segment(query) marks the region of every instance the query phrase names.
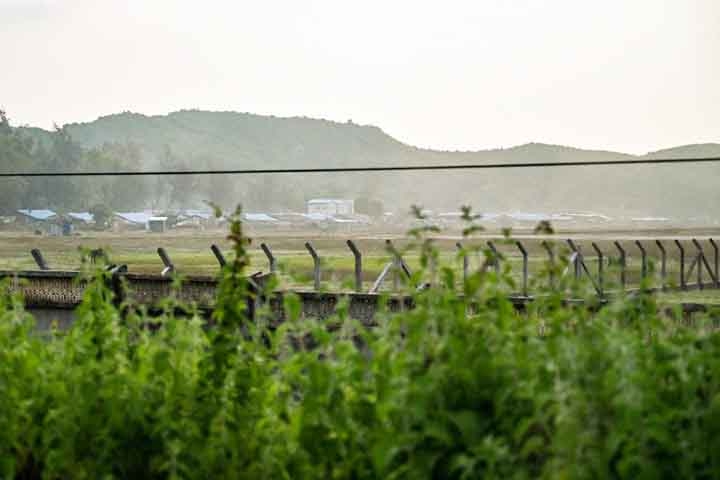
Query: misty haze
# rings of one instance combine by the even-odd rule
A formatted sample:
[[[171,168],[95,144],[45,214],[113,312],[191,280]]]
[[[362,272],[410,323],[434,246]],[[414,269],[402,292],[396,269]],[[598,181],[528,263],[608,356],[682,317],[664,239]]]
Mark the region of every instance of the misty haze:
[[[0,478],[15,479],[596,479],[720,479],[720,0],[363,0],[266,0],[262,2],[166,0],[0,0]]]

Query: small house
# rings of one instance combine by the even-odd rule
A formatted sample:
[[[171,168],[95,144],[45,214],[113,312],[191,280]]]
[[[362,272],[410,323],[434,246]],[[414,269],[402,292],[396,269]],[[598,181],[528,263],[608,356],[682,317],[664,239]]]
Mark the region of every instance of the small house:
[[[149,230],[149,220],[154,216],[147,212],[116,212],[113,217],[113,230],[117,231],[122,230]]]
[[[213,212],[206,210],[200,210],[188,209],[181,212],[177,216],[177,226],[184,227],[192,226],[202,228],[212,227],[217,225],[217,220]]]
[[[164,233],[167,229],[168,217],[150,217],[148,220],[148,228],[150,232],[157,233]]]
[[[280,221],[276,218],[264,213],[246,213],[242,215],[242,220],[251,223],[259,223],[274,224]]]
[[[60,235],[62,231],[58,216],[54,211],[46,209],[21,209],[16,211],[18,214],[17,221],[22,224],[51,235]]]
[[[71,212],[66,215],[66,220],[72,225],[72,229],[77,228],[86,228],[94,223],[94,217],[92,213],[86,212]]]
[[[329,216],[340,215],[354,215],[354,201],[346,199],[312,199],[307,201],[307,213],[311,215],[318,214]]]

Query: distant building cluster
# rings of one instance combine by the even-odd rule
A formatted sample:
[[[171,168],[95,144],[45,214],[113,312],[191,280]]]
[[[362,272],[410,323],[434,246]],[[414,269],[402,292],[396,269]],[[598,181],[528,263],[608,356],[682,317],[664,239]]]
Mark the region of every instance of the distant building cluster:
[[[354,200],[338,198],[317,198],[306,201],[306,212],[248,212],[242,214],[242,221],[252,229],[316,229],[330,232],[359,231],[372,229],[406,231],[419,225],[434,225],[449,231],[462,229],[467,223],[460,212],[423,210],[419,219],[409,213],[385,212],[373,217],[355,212]],[[144,231],[155,233],[179,230],[201,230],[222,227],[227,221],[225,217],[216,218],[213,212],[208,209],[189,209],[159,212],[147,210],[139,211],[113,212],[98,225],[92,212],[69,212],[61,214],[49,209],[19,209],[14,216],[0,216],[0,228],[29,228],[40,234],[53,235],[69,235],[78,230],[89,229],[100,229],[118,232],[129,231]],[[543,222],[559,228],[599,228],[622,225],[643,228],[661,228],[675,224],[679,220],[658,216],[631,216],[616,219],[597,212],[574,212],[544,213],[515,211],[503,213],[483,212],[474,222],[492,230],[504,228],[531,229]],[[692,219],[682,219],[683,224],[692,223]],[[696,220],[708,223],[705,218]]]
[[[210,211],[196,210],[184,210],[163,214],[157,214],[151,211],[119,212],[113,212],[102,227],[116,231],[135,230],[142,230],[161,233],[171,228],[181,228],[187,226],[192,226],[196,228],[204,228],[217,225],[218,221]],[[96,224],[95,216],[90,212],[70,212],[62,214],[49,209],[19,209],[14,216],[1,217],[0,223],[6,228],[13,226],[31,228],[37,233],[52,235],[69,235],[76,231],[100,226]]]
[[[354,201],[345,199],[312,199],[307,201],[307,214],[318,214],[332,216],[339,215],[352,216],[354,213]]]
[[[89,229],[107,229],[118,232],[127,231],[145,231],[155,233],[161,233],[171,230],[216,228],[228,221],[225,217],[216,218],[213,212],[208,209],[188,209],[158,212],[150,210],[113,212],[108,218],[101,220],[102,225],[98,225],[92,212],[77,212],[59,213],[49,209],[19,209],[14,216],[0,217],[0,225],[4,228],[32,228],[36,233],[50,235],[69,235],[78,230]],[[368,216],[355,213],[353,200],[341,199],[313,199],[308,201],[306,212],[251,212],[242,214],[242,221],[256,228],[310,228],[331,229],[360,227],[370,225],[371,221]]]

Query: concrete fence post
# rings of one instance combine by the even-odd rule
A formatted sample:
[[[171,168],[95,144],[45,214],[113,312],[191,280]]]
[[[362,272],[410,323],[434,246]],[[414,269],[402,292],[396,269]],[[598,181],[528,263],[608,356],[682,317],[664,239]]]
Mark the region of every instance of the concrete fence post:
[[[644,280],[647,276],[648,271],[647,258],[647,254],[646,250],[640,240],[635,240],[635,244],[641,253],[641,279]]]
[[[682,244],[679,240],[674,240],[674,242],[679,251],[680,255],[680,285],[682,290],[687,290],[687,284],[685,276],[685,250]]]
[[[227,264],[226,260],[222,252],[218,246],[214,244],[213,243],[210,248],[221,268],[225,267]]]
[[[269,246],[265,243],[261,243],[260,247],[268,259],[270,271],[271,273],[275,273],[277,269],[276,259],[273,254]]]
[[[699,263],[698,268],[699,269],[697,275],[699,288],[702,289],[705,287],[702,281],[702,267],[704,266],[707,270],[710,277],[713,285],[717,285],[718,280],[716,274],[714,270],[710,265],[704,253],[701,243],[695,239],[692,240],[698,251],[698,259]]]
[[[165,249],[161,247],[157,248],[157,253],[164,265],[164,268],[161,273],[162,277],[167,276],[175,272],[175,267]]]
[[[352,240],[347,240],[346,244],[351,251],[354,257],[355,290],[358,293],[362,291],[362,255],[358,248]]]
[[[718,247],[716,242],[712,238],[708,239],[708,240],[713,248],[714,255],[713,258],[715,261],[715,288],[720,288],[720,267],[720,258],[718,255]]]
[[[667,253],[663,243],[659,240],[656,240],[656,244],[660,252],[661,256],[661,288],[664,292],[667,288],[666,284],[667,272]]]
[[[493,257],[492,261],[493,265],[496,275],[500,276],[500,255],[496,247],[492,241],[487,241],[487,245],[491,252]]]
[[[627,280],[626,270],[627,268],[627,257],[626,252],[622,246],[618,241],[615,241],[614,244],[619,253],[620,273],[620,278],[621,288],[625,291]]]
[[[553,247],[551,243],[547,241],[542,241],[541,245],[544,248],[548,255],[549,269],[549,277],[550,285],[551,289],[555,290],[555,253]]]
[[[463,246],[460,242],[456,242],[456,246],[459,251],[463,253],[462,262],[463,280],[464,284],[467,280],[469,268],[469,259],[467,254],[464,250]]]
[[[591,243],[592,247],[596,253],[598,260],[598,292],[601,297],[605,296],[604,295],[604,256],[602,251],[598,245],[594,242]]]
[[[529,274],[528,257],[528,252],[520,241],[516,241],[516,246],[520,251],[522,255],[523,259],[522,272],[523,276],[522,283],[522,293],[524,297],[528,297],[528,278]]]
[[[31,250],[31,254],[39,269],[42,270],[49,270],[49,267],[42,254],[40,250],[36,248]]]
[[[313,267],[314,289],[316,290],[320,290],[320,259],[316,251],[310,242],[306,242],[305,247],[310,254],[313,260]]]

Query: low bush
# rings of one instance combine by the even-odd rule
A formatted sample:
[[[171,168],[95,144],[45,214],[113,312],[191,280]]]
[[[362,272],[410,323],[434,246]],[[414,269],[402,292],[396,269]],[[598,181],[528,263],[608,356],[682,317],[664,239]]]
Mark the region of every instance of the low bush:
[[[197,315],[178,317],[172,297],[152,329],[143,313],[115,305],[105,272],[94,272],[73,327],[45,338],[34,333],[33,320],[24,310],[20,299],[5,292],[0,304],[0,474],[4,478],[320,478],[448,478],[719,478],[720,466],[720,335],[711,330],[685,326],[661,317],[652,298],[644,295],[618,300],[602,308],[564,307],[558,295],[547,295],[519,314],[503,293],[504,276],[477,273],[469,277],[458,294],[452,268],[432,269],[441,280],[414,295],[415,308],[398,314],[381,313],[372,329],[353,322],[342,304],[332,323],[340,328],[327,329],[325,322],[300,318],[297,298],[286,297],[287,322],[274,329],[262,308],[252,323],[247,317],[246,257],[240,223],[234,222],[231,231],[237,255],[224,270],[211,328]]]

